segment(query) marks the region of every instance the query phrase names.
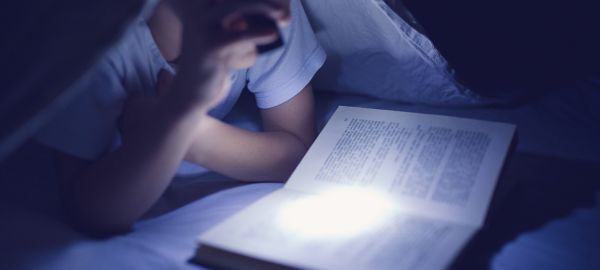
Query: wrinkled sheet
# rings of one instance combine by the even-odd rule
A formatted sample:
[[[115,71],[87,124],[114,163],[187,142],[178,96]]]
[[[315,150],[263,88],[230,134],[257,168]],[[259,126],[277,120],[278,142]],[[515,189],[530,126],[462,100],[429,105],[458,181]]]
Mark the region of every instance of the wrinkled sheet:
[[[195,250],[196,236],[263,196],[281,187],[281,184],[268,183],[244,185],[217,175],[206,175],[175,180],[155,209],[154,217],[139,222],[132,233],[104,240],[92,240],[78,233],[66,225],[59,211],[48,153],[42,153],[34,146],[28,146],[0,168],[0,252],[0,264],[6,269],[199,269],[187,262]],[[338,105],[356,106],[450,115],[517,123],[519,136],[516,152],[590,162],[600,162],[600,79],[584,81],[575,87],[555,93],[529,105],[509,108],[486,108],[452,109],[403,104],[354,95],[342,95],[323,92],[317,94],[319,127],[323,125]],[[493,266],[498,269],[528,269],[520,266],[555,265],[555,269],[564,269],[571,262],[598,250],[599,241],[562,240],[555,236],[575,232],[575,239],[598,239],[600,213],[597,208],[575,211],[573,215],[562,217],[537,230],[525,233],[505,247],[493,260]],[[227,120],[247,129],[256,130],[258,115],[250,98],[242,98],[240,109],[232,113]]]
[[[361,94],[388,100],[425,104],[452,106],[462,106],[486,104],[494,100],[482,98],[457,82],[454,77],[454,72],[428,38],[415,29],[401,17],[394,12],[383,0],[330,0],[326,1],[302,1],[317,38],[327,53],[328,59],[314,79],[313,84],[318,88],[341,93]]]

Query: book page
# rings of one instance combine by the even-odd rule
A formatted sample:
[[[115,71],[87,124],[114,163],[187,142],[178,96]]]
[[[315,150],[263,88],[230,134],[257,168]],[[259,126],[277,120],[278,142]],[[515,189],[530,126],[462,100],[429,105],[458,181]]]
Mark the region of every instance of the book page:
[[[312,193],[326,192],[342,187],[355,187],[382,192],[393,198],[402,207],[410,211],[452,221],[463,222],[478,226],[483,223],[485,213],[506,155],[514,134],[515,126],[507,124],[443,116],[347,107],[339,107],[287,183],[286,188]]]
[[[444,269],[476,231],[475,227],[399,212],[392,207],[374,217],[370,209],[353,209],[351,215],[346,215],[344,208],[330,208],[322,204],[321,197],[283,189],[269,195],[202,235],[200,240],[203,244],[247,256],[302,269]],[[351,209],[353,202],[347,202]]]

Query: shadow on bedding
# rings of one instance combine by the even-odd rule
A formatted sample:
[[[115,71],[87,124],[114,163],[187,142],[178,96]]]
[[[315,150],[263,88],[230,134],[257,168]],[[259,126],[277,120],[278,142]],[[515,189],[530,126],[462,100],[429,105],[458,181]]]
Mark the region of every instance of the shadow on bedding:
[[[175,178],[163,195],[150,211],[145,215],[143,219],[157,217],[180,208],[190,203],[225,190],[245,185],[245,183],[214,173],[210,172],[202,174]]]
[[[596,203],[597,195],[600,190],[600,164],[575,160],[543,157],[517,153],[507,161],[504,172],[500,179],[490,210],[486,224],[474,237],[455,261],[451,269],[487,269],[491,267],[492,259],[501,249],[521,235],[529,232],[536,231],[550,222],[569,215],[576,209],[594,207]],[[577,247],[564,246],[565,252]],[[543,238],[538,240],[544,242]]]

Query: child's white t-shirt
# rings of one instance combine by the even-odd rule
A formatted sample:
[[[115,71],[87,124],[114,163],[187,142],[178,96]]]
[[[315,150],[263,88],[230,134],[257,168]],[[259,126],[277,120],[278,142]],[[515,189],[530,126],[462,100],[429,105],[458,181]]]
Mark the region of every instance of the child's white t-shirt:
[[[117,147],[120,143],[120,135],[118,129],[118,120],[122,111],[124,101],[130,93],[142,93],[153,94],[157,80],[157,76],[161,69],[173,70],[161,54],[145,21],[139,20],[119,42],[88,72],[72,86],[82,89],[80,96],[76,98],[44,128],[36,136],[37,141],[52,148],[86,160],[94,160]],[[209,113],[216,118],[222,118],[231,110],[245,86],[255,95],[258,107],[263,109],[277,106],[289,100],[299,93],[310,81],[316,72],[324,63],[326,55],[316,40],[299,0],[293,0],[291,4],[292,20],[289,26],[281,30],[285,46],[278,49],[259,56],[256,64],[249,69],[232,72],[232,86],[229,94],[222,103]]]

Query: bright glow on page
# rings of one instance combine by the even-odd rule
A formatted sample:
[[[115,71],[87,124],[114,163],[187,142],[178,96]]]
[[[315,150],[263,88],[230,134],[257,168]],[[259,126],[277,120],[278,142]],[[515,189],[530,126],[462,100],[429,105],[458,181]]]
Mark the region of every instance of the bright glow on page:
[[[380,225],[385,222],[391,217],[394,204],[387,195],[374,192],[348,188],[341,188],[314,196],[304,196],[288,203],[276,214],[276,221],[280,227],[303,237],[330,239],[351,237],[369,230]]]
[[[252,257],[293,267],[317,269],[444,269],[482,224],[499,174],[515,130],[514,125],[441,116],[345,107],[340,107],[332,117],[291,177],[283,189],[270,194],[199,237],[202,244]]]
[[[332,117],[318,138],[286,184],[286,188],[311,193],[327,192],[342,187],[354,187],[388,194],[405,210],[434,217],[481,226],[482,222],[515,130],[515,125],[443,116],[347,107],[340,107]]]
[[[396,211],[378,212],[386,217],[372,222],[364,221],[365,216],[358,212],[344,224],[332,218],[325,217],[321,220],[310,220],[316,216],[293,217],[294,225],[290,224],[288,210],[295,211],[294,206],[313,199],[317,202],[322,201],[319,195],[310,195],[284,189],[272,193],[201,236],[200,243],[248,256],[303,269],[442,269],[454,258],[461,248],[476,231],[476,227],[439,220]],[[309,210],[320,211],[321,205],[312,205]],[[326,229],[320,229],[315,225],[324,225]],[[337,225],[339,232],[334,232]]]

